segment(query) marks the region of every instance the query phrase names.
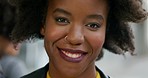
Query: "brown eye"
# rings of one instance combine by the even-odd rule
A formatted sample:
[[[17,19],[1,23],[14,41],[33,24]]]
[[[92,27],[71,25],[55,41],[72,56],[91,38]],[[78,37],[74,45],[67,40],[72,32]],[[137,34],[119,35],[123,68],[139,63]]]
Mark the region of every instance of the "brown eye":
[[[55,20],[57,24],[66,25],[70,23],[69,20],[63,17],[57,17]]]
[[[89,29],[93,31],[97,30],[102,26],[98,23],[90,23],[86,25]]]

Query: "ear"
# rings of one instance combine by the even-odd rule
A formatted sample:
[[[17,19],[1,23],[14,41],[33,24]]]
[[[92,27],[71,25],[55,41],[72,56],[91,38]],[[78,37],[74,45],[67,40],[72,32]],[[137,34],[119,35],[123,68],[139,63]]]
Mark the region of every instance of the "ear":
[[[43,35],[44,37],[45,33],[45,26],[42,26],[40,31],[41,35]]]

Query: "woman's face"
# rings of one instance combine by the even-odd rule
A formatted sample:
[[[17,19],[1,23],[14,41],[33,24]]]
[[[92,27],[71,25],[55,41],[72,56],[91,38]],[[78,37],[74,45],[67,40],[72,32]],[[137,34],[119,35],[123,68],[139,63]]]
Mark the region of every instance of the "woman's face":
[[[95,60],[100,53],[101,50],[104,43],[105,37],[106,25],[108,13],[108,4],[106,0],[51,0],[49,3],[45,25],[41,30],[41,34],[44,35],[44,40],[45,48],[49,57],[50,61],[50,64],[49,71],[54,72],[58,72],[59,75],[69,76],[70,77],[74,76],[76,77],[85,73],[89,73],[95,70]]]

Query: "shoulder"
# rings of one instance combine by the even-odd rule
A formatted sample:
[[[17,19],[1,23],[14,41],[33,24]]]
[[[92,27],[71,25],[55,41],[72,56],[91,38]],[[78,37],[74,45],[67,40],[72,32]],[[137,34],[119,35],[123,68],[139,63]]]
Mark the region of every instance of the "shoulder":
[[[111,78],[107,75],[97,67],[96,66],[96,70],[100,73],[101,78]]]
[[[26,74],[27,73],[27,69],[25,63],[16,57],[10,56],[4,56],[1,60],[1,65],[3,69],[4,75],[8,77],[9,78],[9,77],[14,78],[18,78]]]
[[[16,57],[10,56],[5,56],[5,57],[1,59],[1,64],[4,69],[6,69],[10,67],[12,68],[15,67],[19,67],[17,68],[21,67],[20,68],[26,65],[22,62],[24,61],[22,61]]]
[[[18,61],[22,61],[16,57],[8,55],[6,55],[2,57],[1,62],[6,64],[7,63],[13,63]]]
[[[46,76],[46,74],[48,70],[48,64],[42,68],[39,69],[29,74],[22,77],[20,78],[45,78]]]

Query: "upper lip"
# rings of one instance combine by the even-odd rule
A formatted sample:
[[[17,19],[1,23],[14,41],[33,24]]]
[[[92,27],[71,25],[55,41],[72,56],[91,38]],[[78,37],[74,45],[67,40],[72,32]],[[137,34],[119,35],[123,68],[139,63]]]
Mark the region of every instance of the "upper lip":
[[[59,49],[67,52],[74,53],[80,53],[87,54],[87,52],[86,51],[78,50],[71,49],[63,48],[57,48]]]

